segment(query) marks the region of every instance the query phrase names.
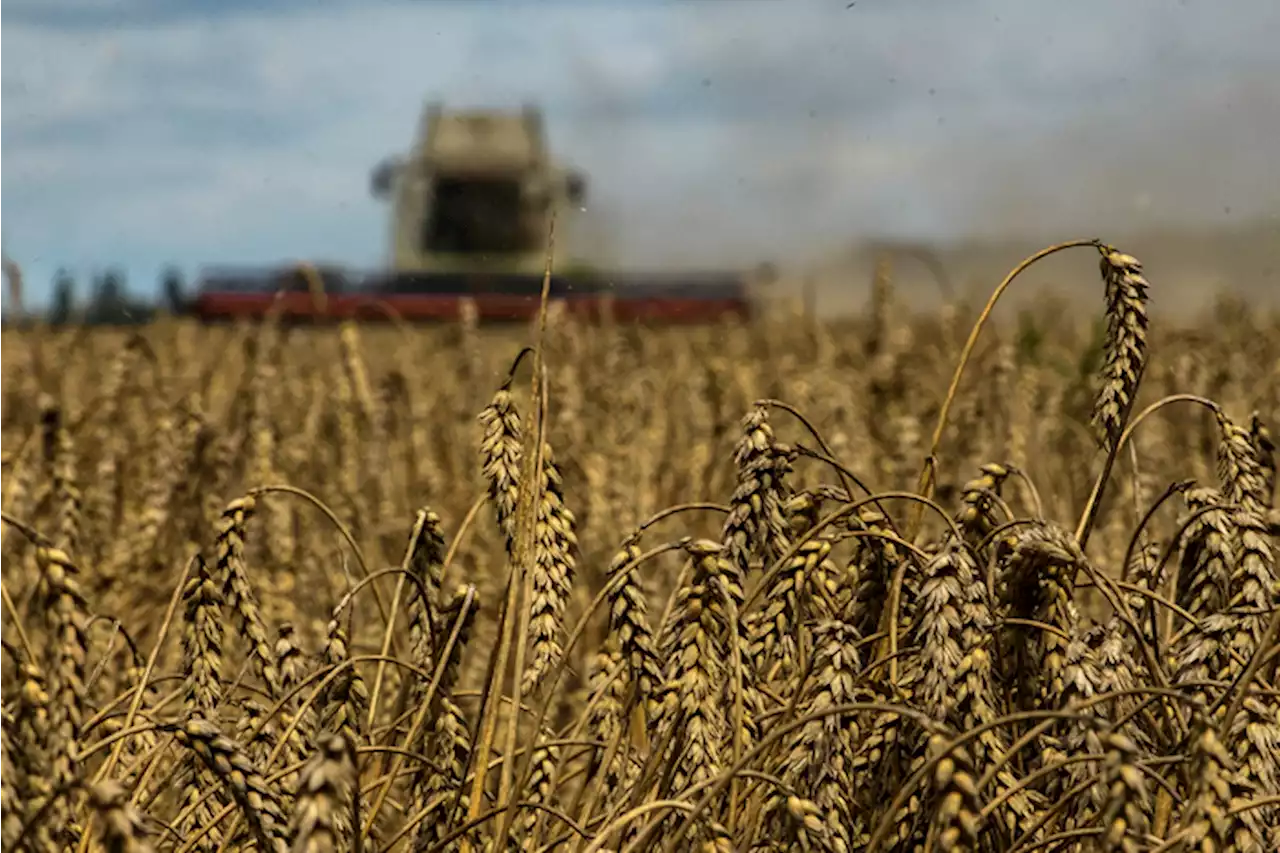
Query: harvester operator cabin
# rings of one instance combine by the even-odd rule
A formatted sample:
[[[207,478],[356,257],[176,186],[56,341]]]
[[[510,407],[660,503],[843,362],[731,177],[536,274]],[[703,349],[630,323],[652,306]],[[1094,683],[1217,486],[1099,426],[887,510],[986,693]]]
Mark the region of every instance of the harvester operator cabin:
[[[438,176],[433,183],[434,208],[423,224],[421,251],[426,252],[501,254],[534,250],[539,236],[521,227],[522,188],[519,175],[492,175]]]
[[[453,266],[477,263],[515,268],[534,264],[545,248],[547,224],[557,202],[571,203],[562,171],[552,163],[543,136],[541,112],[531,106],[519,111],[468,109],[445,111],[437,104],[428,104],[417,140],[397,182],[398,213],[405,228],[399,231],[403,243],[397,259],[401,268]]]

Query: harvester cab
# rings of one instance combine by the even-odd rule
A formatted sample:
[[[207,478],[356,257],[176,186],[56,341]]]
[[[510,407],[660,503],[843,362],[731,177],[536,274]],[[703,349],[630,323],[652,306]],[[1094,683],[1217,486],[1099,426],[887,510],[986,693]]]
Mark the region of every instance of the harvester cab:
[[[394,272],[446,272],[479,271],[537,273],[543,269],[550,216],[556,212],[558,243],[585,199],[586,181],[582,175],[554,164],[548,155],[541,111],[531,106],[518,111],[447,110],[434,101],[425,108],[414,143],[407,156],[388,160],[376,167],[370,179],[373,195],[389,200],[391,207],[391,267]]]

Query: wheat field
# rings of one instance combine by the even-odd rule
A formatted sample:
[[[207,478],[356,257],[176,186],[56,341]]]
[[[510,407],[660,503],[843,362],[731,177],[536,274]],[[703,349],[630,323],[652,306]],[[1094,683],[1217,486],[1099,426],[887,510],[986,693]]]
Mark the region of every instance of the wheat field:
[[[1273,851],[1280,848],[1280,612],[1274,446],[1267,427],[1280,421],[1280,320],[1226,299],[1195,321],[1153,321],[1160,290],[1133,257],[1099,243],[1074,247],[1079,287],[1098,294],[1094,314],[902,305],[883,270],[861,316],[824,322],[781,310],[747,324],[675,329],[575,325],[553,310],[534,328],[252,325],[209,327],[167,318],[135,330],[24,327],[3,334],[3,845],[38,851],[924,851]]]

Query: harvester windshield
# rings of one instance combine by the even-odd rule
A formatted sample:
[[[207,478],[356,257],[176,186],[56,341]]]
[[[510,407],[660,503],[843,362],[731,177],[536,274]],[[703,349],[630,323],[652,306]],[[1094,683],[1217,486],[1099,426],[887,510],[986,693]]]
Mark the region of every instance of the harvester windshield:
[[[521,185],[518,178],[506,176],[453,176],[439,175],[434,182],[432,207],[423,224],[421,251],[431,253],[503,254],[530,250],[528,236],[522,226]]]

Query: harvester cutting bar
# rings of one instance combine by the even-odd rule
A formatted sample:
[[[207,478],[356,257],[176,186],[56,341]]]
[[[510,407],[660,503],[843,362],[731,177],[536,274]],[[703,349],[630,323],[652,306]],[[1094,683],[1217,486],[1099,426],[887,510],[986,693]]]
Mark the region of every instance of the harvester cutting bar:
[[[447,321],[459,319],[469,298],[481,322],[527,321],[537,316],[543,280],[541,275],[513,273],[398,272],[359,274],[329,269],[318,271],[323,282],[323,296],[311,291],[298,271],[219,270],[204,275],[192,307],[195,315],[206,322],[267,316],[274,308],[285,321],[316,321],[349,319],[376,320],[396,317],[408,321]],[[552,276],[549,299],[561,303],[567,314],[588,321],[599,321],[607,315],[620,322],[709,323],[727,317],[748,318],[752,309],[745,282],[737,274],[628,273],[619,275]]]

